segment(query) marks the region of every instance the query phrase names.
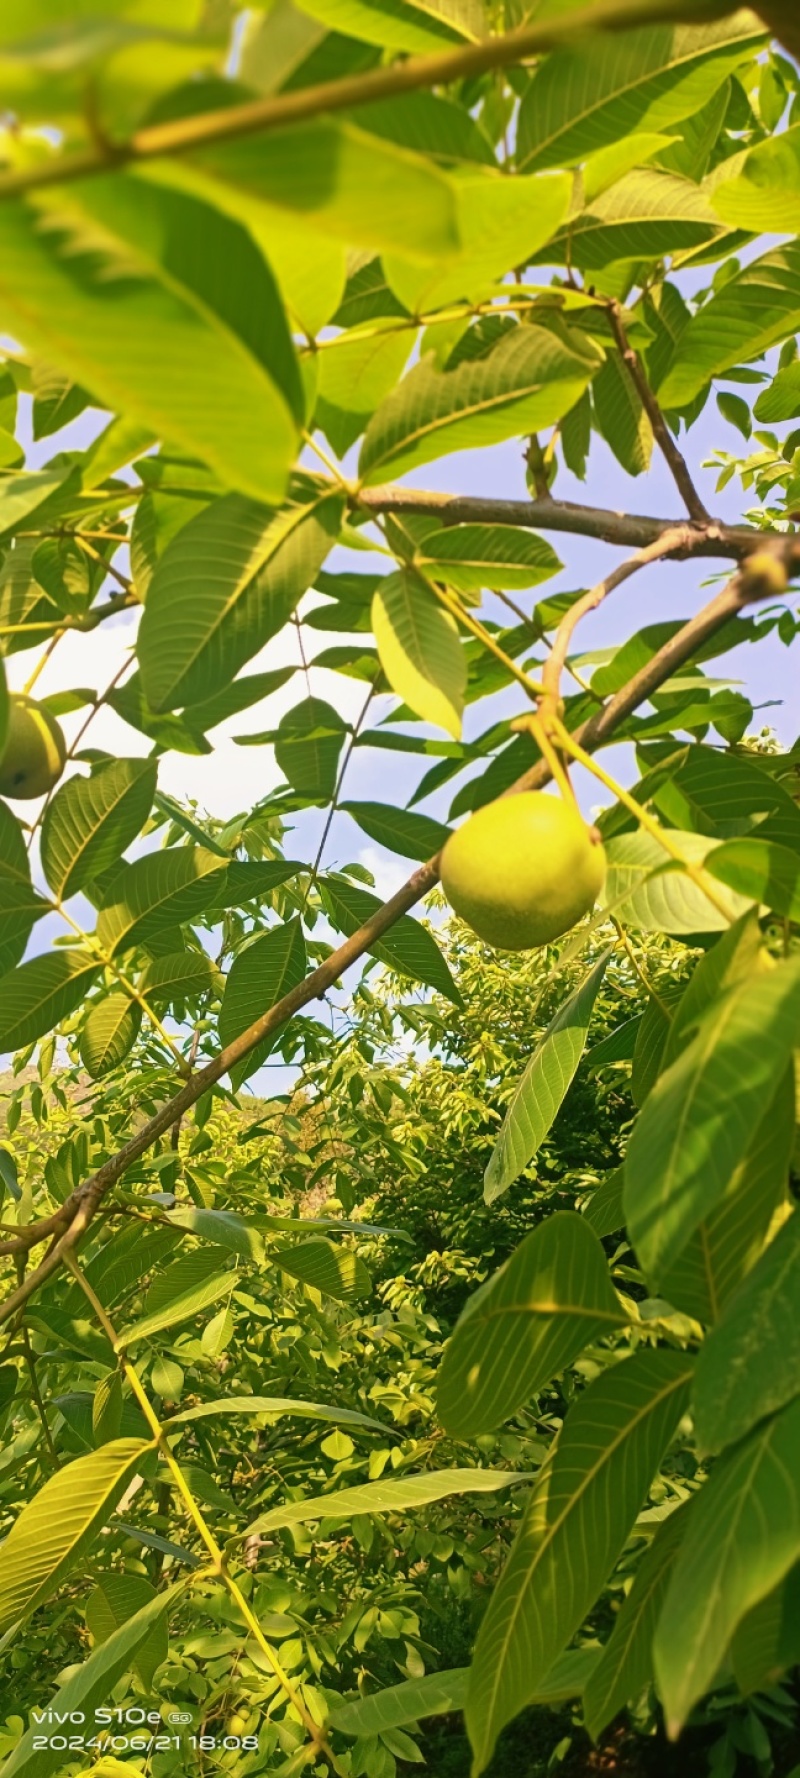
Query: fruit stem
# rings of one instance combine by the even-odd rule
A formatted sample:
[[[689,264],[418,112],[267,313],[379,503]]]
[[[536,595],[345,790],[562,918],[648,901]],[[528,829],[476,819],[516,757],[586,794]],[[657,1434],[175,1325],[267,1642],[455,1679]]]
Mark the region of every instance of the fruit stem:
[[[548,733],[548,727],[540,713],[528,713],[512,722],[511,726],[516,732],[529,732],[538,746],[554,780],[566,801],[577,807],[577,801],[565,762]]]
[[[578,744],[563,724],[554,721],[561,745],[576,761],[582,765],[613,794],[634,817],[642,828],[653,837],[690,878],[723,917],[727,925],[733,925],[735,917],[719,893],[719,887],[703,868],[684,856],[669,834],[650,813]]]

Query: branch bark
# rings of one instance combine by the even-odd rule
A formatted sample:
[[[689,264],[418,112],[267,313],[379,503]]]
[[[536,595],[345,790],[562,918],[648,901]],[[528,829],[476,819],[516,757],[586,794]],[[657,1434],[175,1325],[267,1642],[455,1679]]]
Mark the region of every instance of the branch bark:
[[[121,141],[96,140],[91,147],[15,171],[0,178],[0,199],[94,175],[159,156],[184,153],[392,97],[469,78],[492,69],[514,65],[594,32],[619,31],[670,21],[692,22],[726,16],[737,8],[728,0],[600,0],[580,11],[429,56],[413,57],[355,76],[148,127]]]
[[[545,691],[541,703],[541,714],[557,713],[560,701],[560,679],[567,657],[571,639],[578,624],[584,616],[599,606],[613,590],[651,562],[681,553],[686,548],[689,527],[676,525],[671,531],[665,531],[659,539],[619,566],[574,603],[559,625],[541,676]]]
[[[623,548],[644,549],[659,541],[667,532],[675,532],[676,519],[623,513],[553,498],[527,501],[456,495],[411,489],[388,484],[359,490],[353,501],[357,508],[371,513],[416,513],[437,518],[443,526],[465,523],[498,524],[585,536]],[[686,546],[673,552],[684,560],[694,556],[741,560],[749,553],[763,549],[765,541],[783,534],[761,532],[747,526],[732,526],[711,518],[685,526]]]

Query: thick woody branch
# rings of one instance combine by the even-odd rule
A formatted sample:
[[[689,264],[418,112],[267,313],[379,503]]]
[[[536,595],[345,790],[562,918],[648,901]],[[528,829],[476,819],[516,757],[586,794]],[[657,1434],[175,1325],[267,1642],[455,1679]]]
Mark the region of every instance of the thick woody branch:
[[[775,594],[776,586],[772,579],[752,573],[745,567],[737,573],[701,611],[684,625],[601,709],[577,728],[575,738],[586,752],[592,753],[608,742],[629,716],[678,670],[692,658],[703,644],[715,635],[750,603]],[[547,762],[541,759],[511,788],[512,792],[541,788],[550,781],[551,775]]]
[[[11,1318],[79,1243],[107,1193],[125,1173],[191,1106],[256,1045],[321,995],[436,884],[439,874],[438,856],[417,869],[402,888],[322,964],[184,1084],[174,1096],[50,1218],[25,1230],[23,1240],[31,1247],[52,1234],[57,1238],[44,1258],[0,1307],[0,1324]],[[628,717],[709,639],[751,602],[775,595],[787,574],[800,572],[800,538],[782,537],[761,548],[759,565],[745,563],[724,588],[692,619],[597,713],[578,728],[574,738],[591,753],[610,739]],[[546,761],[541,760],[505,794],[545,786],[552,776]]]
[[[660,449],[691,518],[702,525],[708,523],[710,516],[695,486],[687,464],[670,431],[658,401],[651,387],[638,354],[629,343],[618,302],[612,300],[608,305],[608,314],[616,345],[623,361],[627,367],[631,378],[651,425],[654,437]]]
[[[622,564],[575,602],[566,614],[559,625],[541,675],[545,691],[542,701],[542,714],[557,712],[560,699],[560,678],[567,660],[570,642],[577,626],[583,617],[600,605],[610,593],[645,566],[654,561],[682,553],[690,536],[689,526],[676,526],[670,531],[665,531],[659,539]]]
[[[675,533],[676,519],[629,514],[553,498],[527,501],[443,494],[390,485],[361,489],[354,501],[359,510],[376,513],[414,513],[437,518],[443,526],[464,523],[501,524],[588,537],[624,548],[644,549],[659,541],[667,533]],[[672,554],[687,559],[695,556],[739,560],[764,546],[765,537],[775,536],[743,526],[733,526],[711,519],[684,526],[685,544]]]
[[[699,15],[716,18],[736,9],[730,0],[657,0],[597,0],[580,11],[429,56],[414,57],[355,76],[148,127],[125,140],[112,142],[100,131],[91,147],[23,168],[0,177],[0,198],[17,196],[34,189],[61,184],[160,156],[184,153],[392,97],[470,78],[496,68],[511,66],[559,47],[565,40],[576,41],[589,32],[613,31],[684,18],[695,24]]]

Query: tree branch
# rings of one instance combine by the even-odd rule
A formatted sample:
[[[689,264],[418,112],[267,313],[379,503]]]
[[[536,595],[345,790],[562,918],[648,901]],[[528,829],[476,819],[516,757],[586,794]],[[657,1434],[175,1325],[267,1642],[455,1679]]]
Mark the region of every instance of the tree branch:
[[[545,691],[541,702],[542,714],[557,713],[560,700],[560,680],[573,634],[582,617],[598,607],[613,590],[649,563],[682,552],[691,536],[689,526],[676,526],[670,531],[665,531],[659,539],[619,566],[573,604],[559,625],[541,675]]]
[[[436,518],[445,526],[463,523],[502,524],[584,536],[625,548],[644,549],[658,541],[667,532],[675,532],[676,519],[629,514],[552,498],[526,501],[455,495],[388,485],[360,489],[354,498],[357,508],[372,513],[415,513]],[[764,546],[765,540],[784,536],[780,533],[766,533],[747,526],[733,526],[709,518],[685,526],[686,546],[674,553],[683,560],[696,556],[738,560]]]
[[[0,178],[0,199],[102,173],[159,156],[180,154],[392,97],[469,78],[495,68],[513,65],[559,47],[564,41],[579,41],[589,32],[616,31],[673,20],[697,23],[699,18],[722,17],[736,9],[730,0],[598,0],[580,11],[429,56],[414,57],[350,77],[147,127],[126,140],[95,142],[91,147],[16,170]]]
[[[746,565],[690,620],[596,713],[576,729],[575,738],[585,751],[592,753],[609,740],[630,714],[696,653],[697,649],[740,613],[747,604],[768,597],[774,597],[777,589],[774,579],[749,570]],[[545,760],[540,760],[504,794],[541,788],[549,782],[551,774]],[[794,557],[798,540],[786,538],[782,542],[795,546]]]
[[[687,464],[670,431],[637,352],[630,346],[623,321],[619,303],[612,299],[606,306],[616,345],[621,357],[627,368],[651,425],[653,433],[691,518],[702,525],[708,523],[710,516],[695,486]]]

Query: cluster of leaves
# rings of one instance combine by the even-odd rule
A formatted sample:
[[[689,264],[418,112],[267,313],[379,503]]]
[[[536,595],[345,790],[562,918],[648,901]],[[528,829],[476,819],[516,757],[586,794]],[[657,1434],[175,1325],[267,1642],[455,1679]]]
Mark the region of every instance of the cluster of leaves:
[[[0,801],[0,1049],[16,1053],[0,1162],[4,1279],[1,1644],[12,1673],[58,1668],[57,1718],[92,1724],[106,1702],[157,1694],[213,1738],[121,1748],[162,1778],[210,1752],[228,1769],[391,1778],[418,1720],[463,1708],[477,1776],[521,1708],[578,1697],[592,1735],[647,1692],[672,1735],[734,1684],[741,1704],[717,1767],[748,1751],[766,1767],[762,1701],[780,1718],[800,1651],[800,1367],[793,1057],[800,1042],[800,754],[748,745],[752,701],[704,668],[741,644],[795,643],[797,436],[759,433],[763,456],[736,468],[761,502],[745,528],[711,521],[680,449],[716,389],[721,415],[745,433],[800,418],[800,88],[789,9],[665,4],[666,22],[561,0],[486,14],[478,0],[314,0],[259,8],[120,0],[90,7],[21,0],[0,21],[0,61],[9,120],[0,140],[0,748],[18,681],[32,690],[62,637],[120,623],[113,678],[46,698],[51,716],[77,718],[65,778],[37,811]],[[511,966],[414,915],[452,821],[552,769],[546,730],[509,724],[568,645],[581,594],[538,591],[562,566],[543,530],[737,564],[731,585],[693,626],[676,615],[567,665],[576,688],[558,707],[563,747],[627,742],[637,782],[598,817],[610,869],[602,909],[556,954]],[[253,711],[281,782],[229,822],[167,796],[157,780],[165,753],[211,754],[215,729]],[[591,482],[600,440],[634,478],[662,451],[687,513],[651,521],[559,500],[565,472]],[[431,461],[518,440],[535,500],[460,499],[393,484]],[[383,907],[363,865],[325,866],[331,820],[423,868]],[[360,747],[422,764],[404,807],[345,799],[349,760]],[[10,1712],[8,1778],[85,1767],[86,1752]],[[271,1055],[300,1068],[299,1095],[242,1125],[235,1096]],[[313,858],[285,856],[285,821],[320,811]],[[365,976],[328,1020],[309,1011],[366,954]],[[303,684],[287,708],[295,668],[258,657],[297,630]],[[113,753],[94,745],[99,710],[127,737]],[[446,1597],[463,1633],[431,1635]]]

